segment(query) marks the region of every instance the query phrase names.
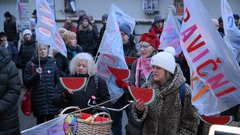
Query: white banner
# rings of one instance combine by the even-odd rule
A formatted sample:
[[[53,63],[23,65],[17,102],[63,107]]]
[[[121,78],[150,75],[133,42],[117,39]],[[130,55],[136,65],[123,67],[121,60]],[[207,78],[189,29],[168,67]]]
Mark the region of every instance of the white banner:
[[[216,29],[212,22],[210,17],[207,12],[200,0],[184,0],[184,17],[180,34],[180,42],[185,56],[191,68],[194,72],[192,80],[193,84],[192,101],[193,105],[197,108],[200,114],[209,115],[217,114],[230,108],[240,103],[240,82],[239,84],[240,76],[240,69],[236,60],[232,59],[232,55],[227,46]]]

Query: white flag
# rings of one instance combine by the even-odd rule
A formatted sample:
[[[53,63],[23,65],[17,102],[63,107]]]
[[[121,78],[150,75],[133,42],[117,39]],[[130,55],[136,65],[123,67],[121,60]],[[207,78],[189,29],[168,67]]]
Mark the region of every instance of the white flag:
[[[180,34],[180,40],[182,49],[190,67],[194,72],[192,80],[193,89],[192,96],[192,101],[193,105],[197,108],[200,114],[209,115],[217,114],[230,108],[240,103],[240,82],[239,84],[240,76],[240,69],[238,65],[237,61],[232,59],[232,56],[227,46],[211,21],[211,19],[203,5],[200,0],[184,0],[184,17]]]

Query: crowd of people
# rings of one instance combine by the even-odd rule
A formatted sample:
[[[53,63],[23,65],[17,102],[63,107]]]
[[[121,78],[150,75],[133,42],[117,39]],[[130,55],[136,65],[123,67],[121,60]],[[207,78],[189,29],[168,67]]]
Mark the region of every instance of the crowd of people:
[[[22,39],[19,39],[19,34],[16,28],[16,18],[8,11],[4,13],[4,31],[0,32],[0,117],[0,134],[12,135],[16,135],[20,134],[17,102],[22,88],[28,89],[32,88],[32,111],[37,120],[37,124],[41,124],[54,118],[59,114],[61,110],[69,106],[77,106],[82,109],[87,107],[87,101],[95,94],[98,104],[110,100],[110,96],[107,84],[103,78],[97,74],[95,58],[98,56],[98,49],[104,34],[108,18],[108,14],[103,14],[102,19],[102,27],[99,32],[97,27],[94,23],[93,18],[85,13],[80,16],[76,25],[72,20],[70,16],[66,16],[63,27],[58,29],[67,49],[67,58],[56,50],[51,50],[50,45],[36,42],[35,27],[37,21],[36,10],[34,9],[33,16],[30,20],[31,27],[22,31]],[[119,30],[122,37],[123,49],[125,57],[133,57],[137,58],[132,65],[127,65],[131,72],[129,80],[125,81],[120,80],[116,80],[116,85],[124,90],[124,94],[114,103],[107,104],[115,108],[120,108],[126,105],[128,100],[132,100],[127,88],[128,85],[141,88],[153,88],[156,92],[156,98],[154,103],[147,106],[142,101],[138,100],[126,109],[128,120],[126,128],[126,134],[131,135],[156,135],[160,134],[173,135],[190,135],[201,134],[197,110],[191,103],[191,93],[189,68],[183,53],[176,55],[174,48],[168,47],[163,50],[158,48],[161,46],[160,37],[164,27],[164,19],[160,16],[154,16],[151,29],[142,34],[138,42],[135,41],[134,36],[128,23],[119,24]],[[58,77],[88,77],[88,84],[84,91],[74,92],[70,90],[64,90],[58,81]],[[110,112],[113,121],[112,126],[112,131],[113,135],[122,135],[122,122],[123,112]],[[216,23],[219,33],[224,36],[223,24],[220,17]],[[240,28],[240,21],[239,17],[236,13],[234,16],[236,25]],[[179,87],[184,85],[185,87],[183,98],[180,97]],[[235,110],[226,114],[235,115],[238,109],[238,105]],[[19,68],[22,72],[22,79],[19,78]],[[90,109],[86,113],[93,113]]]

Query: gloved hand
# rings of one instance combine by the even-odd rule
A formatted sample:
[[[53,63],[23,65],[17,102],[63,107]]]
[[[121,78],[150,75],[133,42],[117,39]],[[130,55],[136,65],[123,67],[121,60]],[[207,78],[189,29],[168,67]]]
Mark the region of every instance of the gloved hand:
[[[124,81],[121,79],[117,78],[115,81],[115,82],[119,88],[123,88],[124,89],[128,87],[129,86],[131,85],[129,83]]]

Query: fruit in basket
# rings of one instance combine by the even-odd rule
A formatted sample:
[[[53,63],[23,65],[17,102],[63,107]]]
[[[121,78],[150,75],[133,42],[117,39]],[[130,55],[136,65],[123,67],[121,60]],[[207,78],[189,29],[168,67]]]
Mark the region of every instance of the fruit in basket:
[[[214,124],[225,125],[230,124],[233,120],[233,116],[206,116],[200,115],[199,118],[204,122],[210,124]]]
[[[155,91],[154,89],[142,88],[138,88],[131,86],[129,86],[128,89],[130,93],[135,100],[139,100],[142,101],[147,105],[151,104],[154,100],[156,95],[155,96]]]
[[[79,91],[83,89],[87,83],[87,78],[83,77],[60,77],[59,79],[60,83],[65,90],[72,90],[74,92]]]
[[[118,78],[122,80],[124,80],[128,79],[130,75],[130,71],[127,69],[114,68],[114,67],[107,66],[108,69],[114,77]]]
[[[126,60],[127,65],[132,65],[135,60],[137,60],[137,57],[125,57],[125,62]]]

